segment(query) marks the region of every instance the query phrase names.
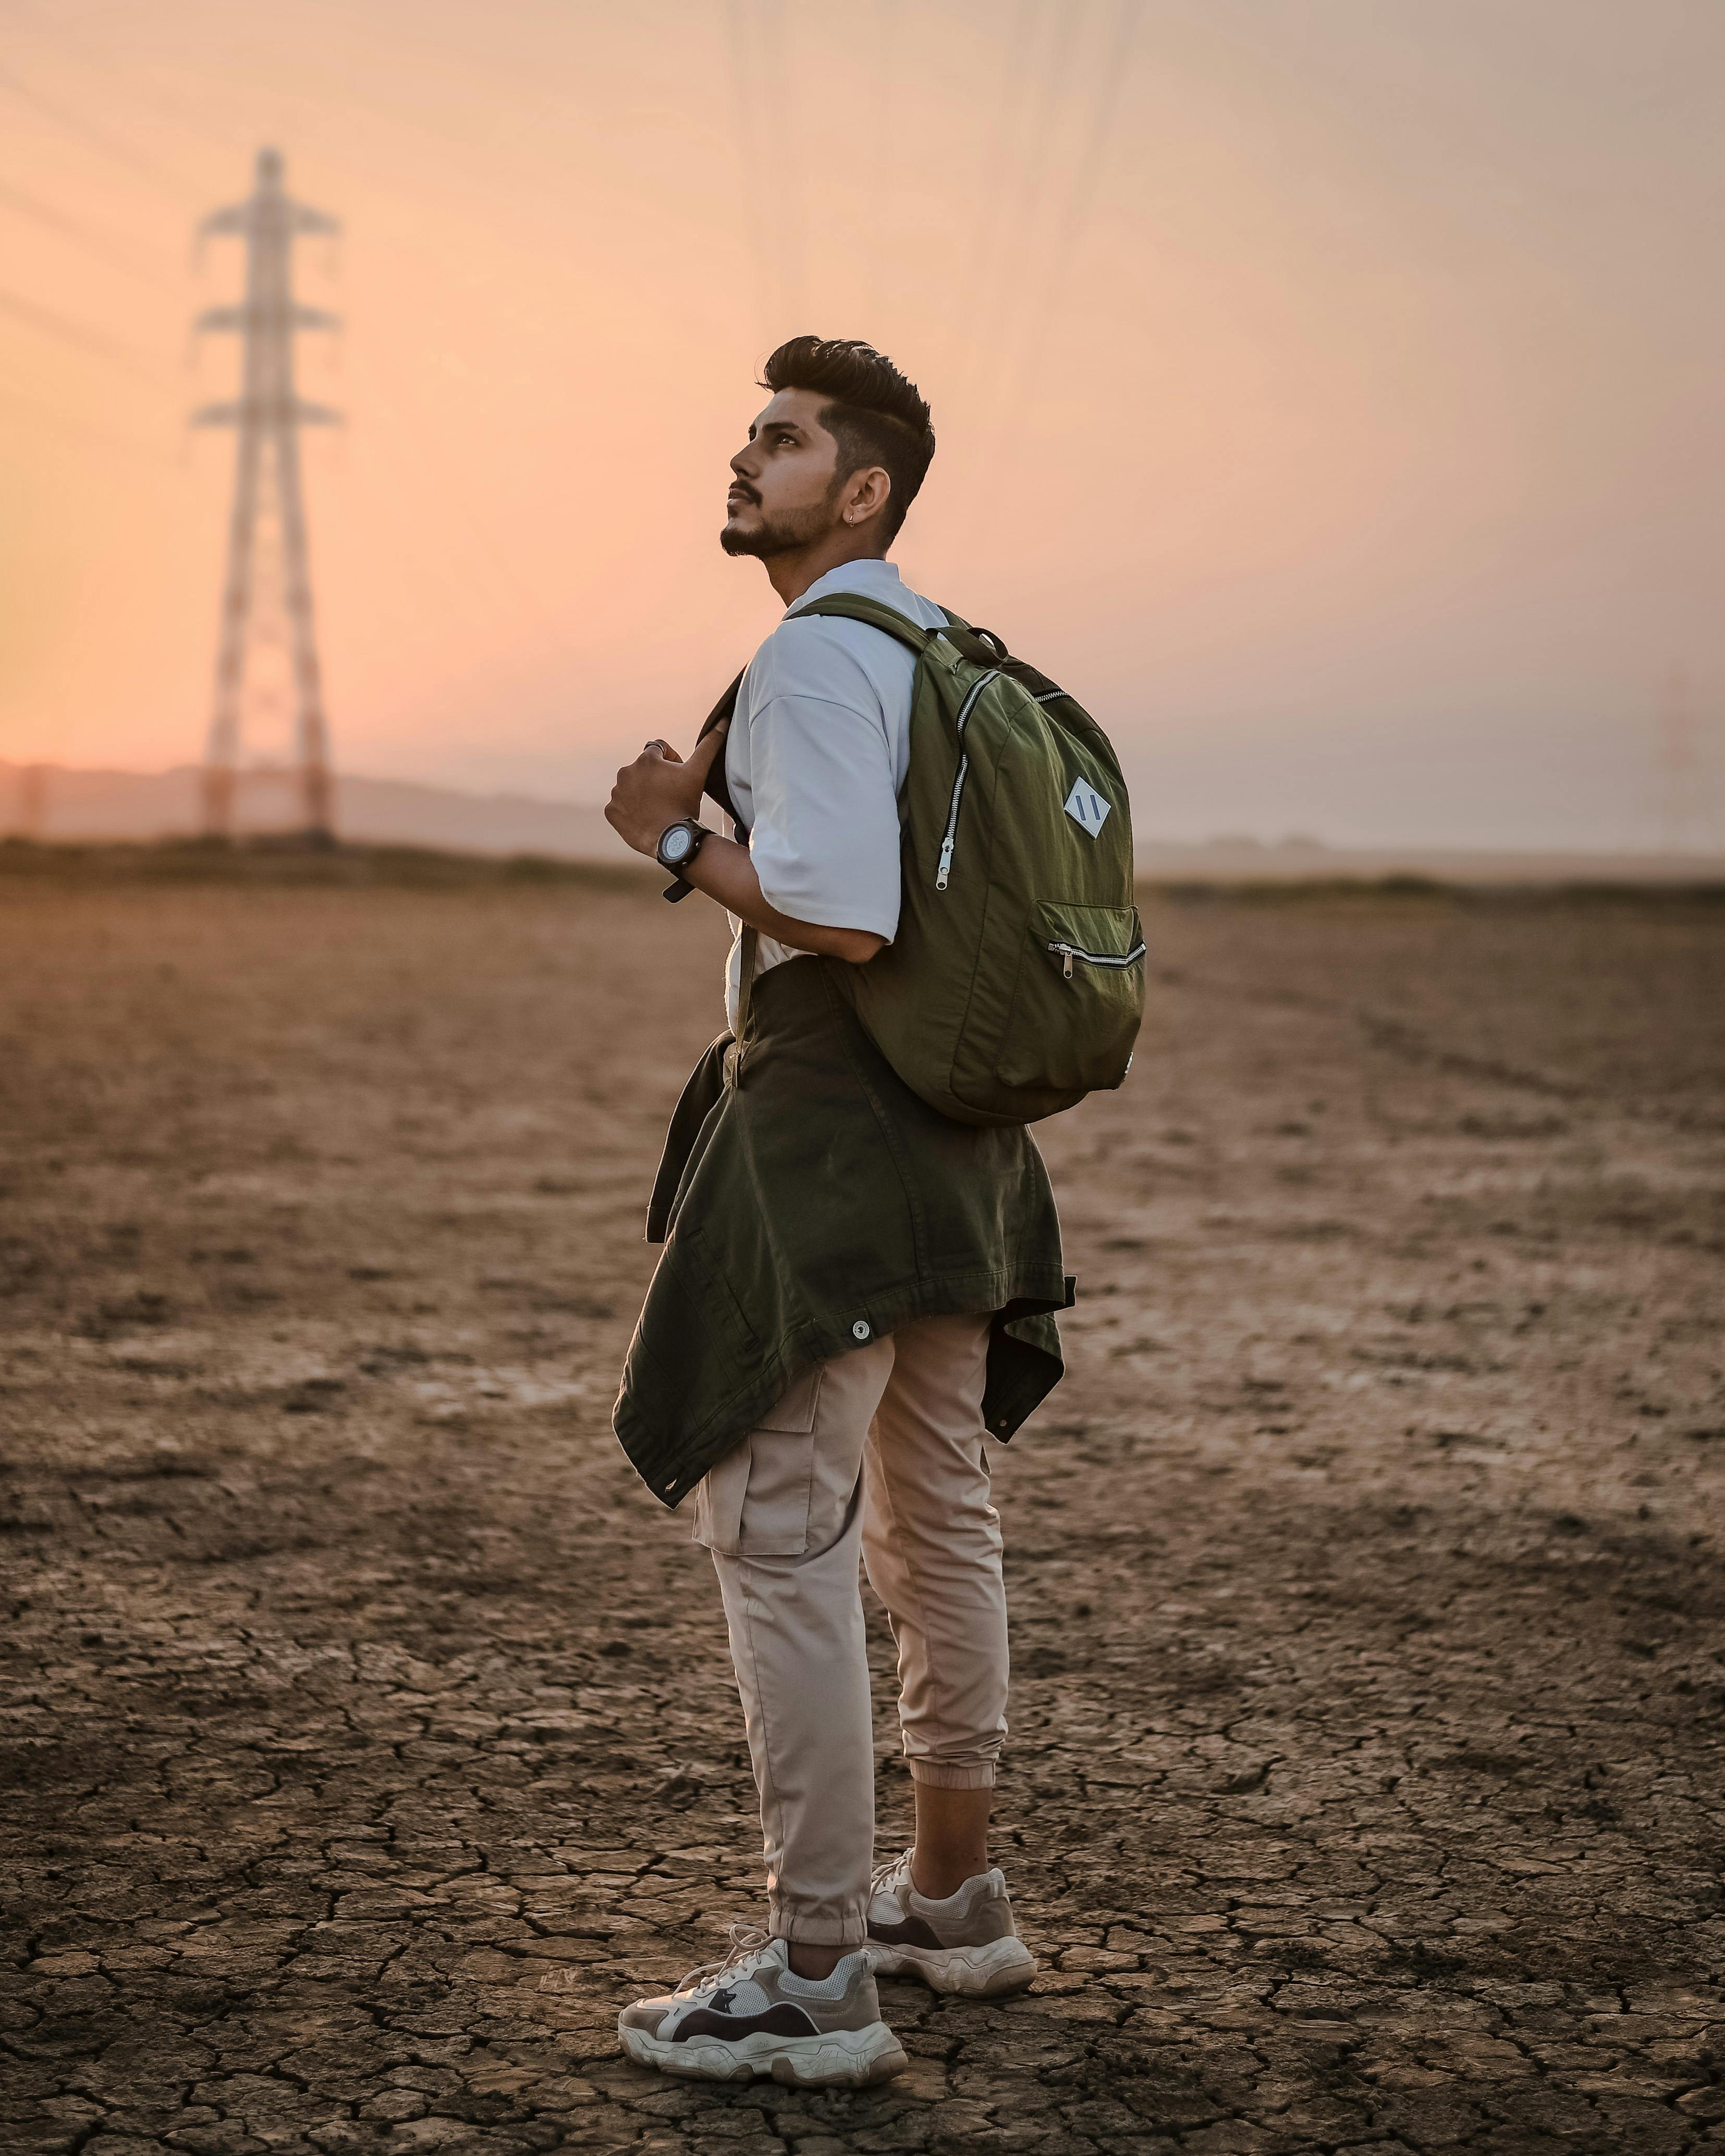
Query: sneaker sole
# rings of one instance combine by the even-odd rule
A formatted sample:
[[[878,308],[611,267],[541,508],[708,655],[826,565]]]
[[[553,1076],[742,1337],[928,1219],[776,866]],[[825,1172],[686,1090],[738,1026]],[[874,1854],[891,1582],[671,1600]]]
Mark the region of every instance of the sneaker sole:
[[[876,1974],[914,1976],[937,1993],[983,1998],[1005,1995],[1025,1989],[1037,1975],[1039,1964],[1019,1937],[1009,1936],[978,1947],[933,1949],[870,1943],[870,1960]]]
[[[687,2077],[735,2080],[769,2076],[782,2084],[807,2086],[863,2086],[886,2081],[904,2071],[909,2061],[896,2038],[884,2023],[877,2022],[868,2028],[805,2036],[781,2037],[758,2031],[732,2042],[698,2037],[680,2043],[660,2040],[619,2023],[619,2036],[625,2053],[638,2064]]]

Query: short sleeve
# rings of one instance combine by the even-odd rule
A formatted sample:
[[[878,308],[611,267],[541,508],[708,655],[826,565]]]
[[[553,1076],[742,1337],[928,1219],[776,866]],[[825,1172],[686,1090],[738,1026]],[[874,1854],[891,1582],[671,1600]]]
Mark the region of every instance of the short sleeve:
[[[900,901],[900,831],[894,757],[880,696],[865,668],[816,621],[777,635],[751,713],[752,855],[764,897],[781,913],[815,925],[864,931],[891,941],[897,930]]]

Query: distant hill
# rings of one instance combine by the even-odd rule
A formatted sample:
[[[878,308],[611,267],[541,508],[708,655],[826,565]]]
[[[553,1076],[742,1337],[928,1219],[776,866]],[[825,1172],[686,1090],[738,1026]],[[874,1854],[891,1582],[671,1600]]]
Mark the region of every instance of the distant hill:
[[[1204,882],[1310,881],[1413,874],[1445,882],[1487,884],[1600,881],[1663,883],[1725,880],[1725,855],[1640,852],[1522,852],[1418,848],[1338,848],[1302,838],[1272,844],[1236,836],[1189,844],[1145,838],[1137,850],[1141,874],[1159,880]],[[495,855],[531,854],[577,860],[624,861],[628,853],[595,806],[511,793],[479,794],[413,783],[344,774],[337,782],[337,827],[348,839]],[[0,837],[16,834],[49,840],[139,840],[193,834],[199,828],[199,771],[189,765],[155,774],[0,762]],[[288,788],[259,779],[249,783],[246,798],[262,820],[285,821],[292,801]]]
[[[1308,882],[1414,875],[1446,884],[1499,886],[1582,883],[1692,884],[1725,882],[1725,854],[1594,851],[1527,851],[1408,847],[1343,848],[1303,838],[1268,844],[1240,836],[1186,844],[1151,839],[1139,840],[1136,850],[1139,874],[1153,880],[1229,883]]]
[[[528,853],[581,860],[623,860],[629,854],[596,807],[505,793],[482,795],[411,783],[342,775],[336,783],[336,822],[341,835],[357,840],[498,855]],[[49,840],[136,840],[193,835],[200,829],[200,771],[184,765],[158,774],[0,763],[0,835],[17,834]],[[245,786],[243,808],[265,825],[288,821],[294,797],[286,783],[254,778]]]

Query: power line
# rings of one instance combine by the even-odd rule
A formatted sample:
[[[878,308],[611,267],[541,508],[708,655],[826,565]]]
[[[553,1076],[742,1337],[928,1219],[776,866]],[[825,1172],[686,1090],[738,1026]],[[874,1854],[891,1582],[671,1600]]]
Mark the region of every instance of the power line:
[[[495,526],[482,527],[470,497],[453,486],[447,471],[431,475],[424,465],[423,443],[431,430],[410,390],[402,381],[380,384],[362,359],[353,368],[357,384],[372,382],[371,420],[358,431],[357,444],[375,443],[393,472],[398,495],[413,497],[418,506],[406,526],[416,547],[432,542],[426,559],[453,606],[470,603],[476,588],[489,588],[489,605],[500,610],[519,607],[524,588],[502,565],[507,545]],[[548,619],[555,610],[536,593],[526,594]],[[404,425],[395,408],[395,399],[413,406]],[[452,552],[459,555],[460,575],[450,577]],[[449,529],[452,513],[458,528]]]
[[[0,310],[41,332],[158,386],[171,378],[167,369],[152,355],[9,292],[0,290]]]
[[[966,332],[989,292],[1006,191],[1001,177],[1025,101],[1029,77],[1026,58],[1035,22],[1035,0],[1019,0],[1002,42],[1000,77],[993,95],[993,126],[985,133],[982,170],[978,177],[980,199],[968,245],[959,263],[961,298],[949,312],[949,332]],[[967,383],[977,377],[976,356],[973,345],[965,352]]]
[[[5,182],[0,182],[0,204],[70,239],[95,258],[152,285],[156,282],[148,271],[140,268],[127,249],[131,243],[121,241],[117,235],[107,235],[84,221],[71,217]]]
[[[42,95],[3,65],[0,65],[0,86],[20,101],[127,168],[167,195],[182,208],[197,199],[193,191],[178,176],[105,130],[71,112]]]
[[[765,228],[768,204],[773,197],[763,149],[767,121],[757,90],[756,33],[760,25],[750,0],[727,0],[726,12],[732,73],[738,117],[738,146],[743,185],[745,226],[759,275],[759,289],[762,315],[768,317],[783,305],[788,284],[783,250],[773,249]]]
[[[450,562],[456,558],[468,588],[462,593],[459,580],[446,588],[470,603],[475,591],[489,590],[490,607],[501,615],[566,624],[567,597],[542,587],[526,567],[517,537],[498,516],[495,495],[489,490],[479,497],[461,488],[447,466],[431,473],[425,463],[423,444],[437,434],[438,423],[421,402],[415,377],[410,372],[386,377],[377,374],[362,342],[356,345],[352,370],[357,393],[363,389],[372,417],[355,434],[356,449],[366,440],[376,444],[395,473],[398,493],[413,495],[420,508],[408,522],[415,543],[437,534],[439,581],[444,583]]]
[[[880,129],[877,149],[880,170],[899,178],[904,164],[902,68],[899,55],[903,41],[899,0],[876,0],[873,13],[873,85]],[[897,219],[884,220],[880,212],[890,198],[872,189],[864,191],[855,253],[863,272],[860,292],[863,320],[874,321],[884,299],[891,295],[894,285],[891,238]]]
[[[1130,61],[1142,11],[1142,0],[1118,0],[1113,34],[1105,55],[1087,136],[1074,167],[1074,177],[1064,211],[1055,229],[1047,280],[1042,295],[1029,317],[1029,336],[1019,356],[1019,365],[1009,367],[1004,390],[1009,412],[1024,377],[1033,375],[1064,300],[1076,259],[1094,203],[1112,132],[1122,83]]]
[[[744,225],[758,275],[760,296],[765,305],[771,305],[773,272],[757,223],[762,190],[757,182],[758,146],[754,126],[754,104],[749,64],[747,0],[726,0],[726,13],[728,54],[737,119],[737,146],[742,195]]]
[[[1045,179],[1054,151],[1058,116],[1065,96],[1081,34],[1060,12],[1052,15],[1053,49],[1041,69],[1040,92],[1034,113],[1027,117],[1028,141],[1011,202],[1005,204],[1009,218],[1003,235],[1016,256],[1017,275],[1010,280],[1011,299],[1018,304],[998,309],[989,351],[995,364],[978,386],[982,401],[993,404],[999,399],[1009,341],[1023,306],[1033,252],[1036,249]]]
[[[227,157],[234,148],[232,130],[212,126],[203,112],[187,110],[184,103],[140,80],[136,65],[119,59],[102,43],[69,33],[66,24],[45,16],[39,8],[20,5],[20,0],[0,0],[15,20],[25,25],[29,33],[74,59],[81,69],[94,66],[119,84],[130,107],[165,121],[181,136],[193,136]],[[141,165],[172,191],[175,202],[182,208],[201,197],[179,174],[136,151],[130,143],[92,123],[54,105],[13,76],[12,80],[35,106],[136,169]]]
[[[787,316],[795,325],[788,334],[802,334],[807,317],[809,233],[804,191],[798,177],[804,147],[798,137],[798,111],[793,79],[793,19],[782,0],[756,0],[761,31],[761,55],[768,74],[763,87],[767,108],[779,137],[788,151],[773,174],[774,190],[783,220],[779,244],[784,253]]]
[[[801,333],[803,309],[807,224],[796,171],[801,147],[794,140],[795,115],[788,48],[789,28],[778,0],[727,0],[726,13],[748,235],[760,273],[763,311],[781,308],[795,326],[788,331],[783,321],[771,330],[775,343],[784,335]],[[782,152],[769,167],[764,151],[769,138],[778,140]],[[778,222],[768,229],[769,204]]]
[[[70,417],[34,397],[18,393],[8,385],[0,385],[0,404],[30,413],[35,422],[44,422],[64,434],[108,450],[118,450],[151,463],[172,466],[174,460],[165,449],[151,449],[139,443]]]
[[[978,432],[978,441],[995,443],[1007,437],[1026,391],[1032,385],[1064,300],[1075,261],[1093,207],[1111,141],[1122,87],[1135,44],[1142,0],[1117,0],[1111,33],[1106,44],[1090,98],[1090,116],[1062,208],[1055,213],[1040,264],[1026,260],[1017,282],[1021,305],[1004,325],[999,341],[1000,362]],[[986,475],[978,490],[973,513],[978,519],[991,513],[1005,460],[993,453],[984,459]]]

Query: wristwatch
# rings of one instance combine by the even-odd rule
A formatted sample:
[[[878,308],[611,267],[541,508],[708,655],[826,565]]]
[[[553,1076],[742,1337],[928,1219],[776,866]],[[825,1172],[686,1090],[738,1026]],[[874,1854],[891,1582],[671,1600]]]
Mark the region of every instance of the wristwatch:
[[[711,834],[705,826],[691,819],[681,819],[669,825],[657,841],[655,857],[660,865],[667,871],[680,874],[694,859],[706,838]]]

